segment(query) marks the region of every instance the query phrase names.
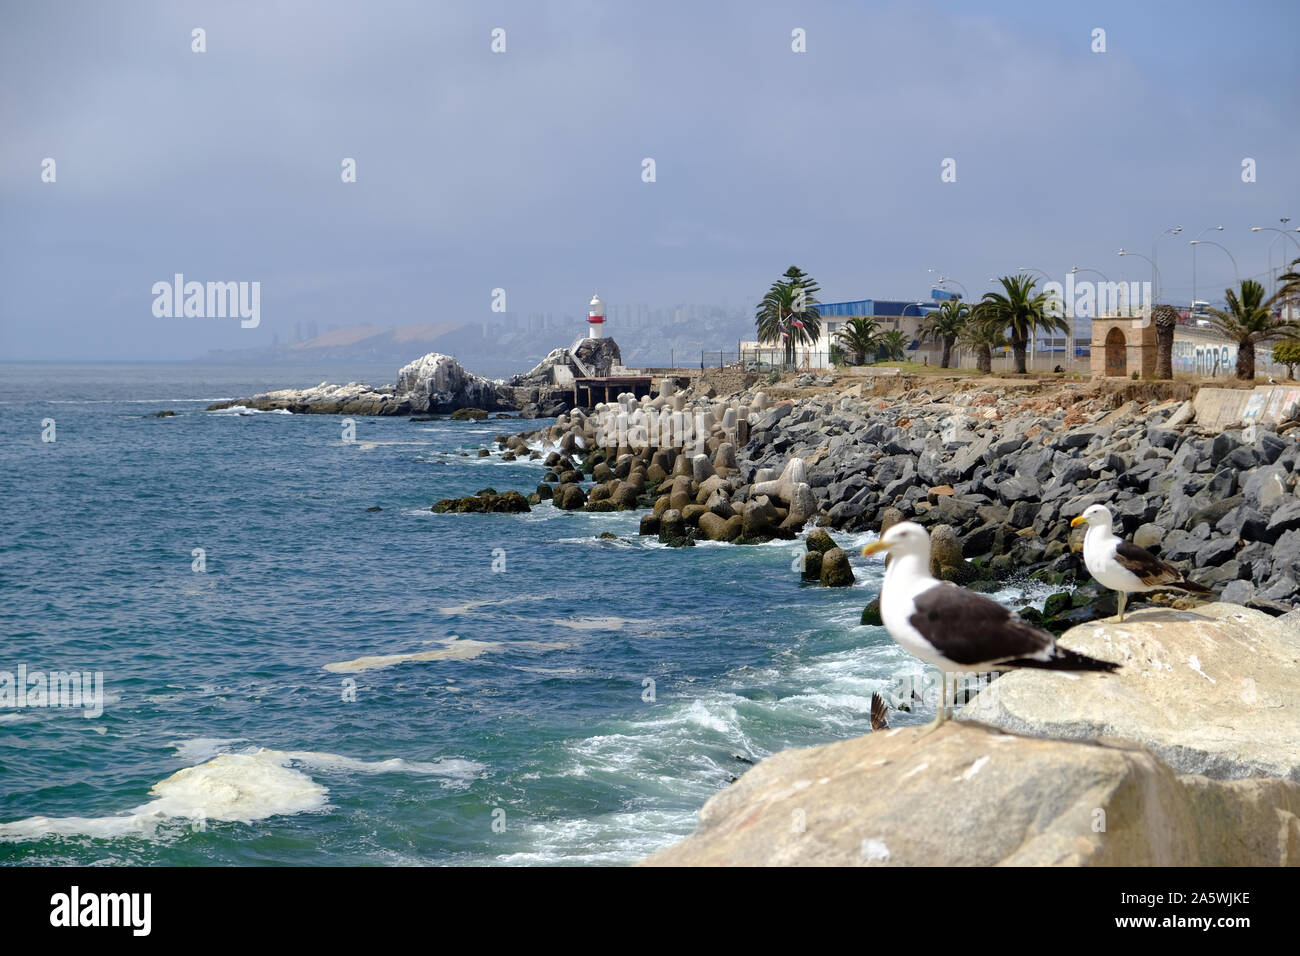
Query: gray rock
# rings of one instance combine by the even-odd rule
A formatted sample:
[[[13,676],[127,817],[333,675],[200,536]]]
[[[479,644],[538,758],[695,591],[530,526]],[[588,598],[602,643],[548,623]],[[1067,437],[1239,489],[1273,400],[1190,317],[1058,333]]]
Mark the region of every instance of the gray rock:
[[[1286,493],[1284,482],[1287,476],[1286,468],[1278,465],[1269,465],[1258,468],[1247,476],[1242,483],[1242,494],[1247,504],[1262,514],[1268,515],[1284,500]]]
[[[1157,554],[1161,553],[1163,541],[1165,534],[1164,530],[1154,523],[1147,523],[1140,526],[1134,533],[1132,539],[1133,544]]]
[[[1245,605],[1253,598],[1255,589],[1249,581],[1241,580],[1237,580],[1226,583],[1219,597],[1220,602],[1227,603]]]
[[[1225,561],[1235,553],[1237,545],[1236,539],[1222,538],[1213,538],[1197,549],[1195,560],[1196,567],[1204,567],[1217,565]]]
[[[1274,541],[1283,534],[1300,528],[1300,501],[1293,500],[1279,506],[1271,516],[1266,527],[1267,534],[1273,536]]]

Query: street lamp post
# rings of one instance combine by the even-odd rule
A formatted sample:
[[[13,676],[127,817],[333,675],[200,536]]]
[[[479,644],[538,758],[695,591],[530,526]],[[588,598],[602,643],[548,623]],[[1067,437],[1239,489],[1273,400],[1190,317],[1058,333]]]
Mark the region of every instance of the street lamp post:
[[[1195,246],[1199,244],[1201,237],[1211,229],[1221,231],[1225,228],[1221,225],[1216,226],[1212,226],[1202,230],[1190,244],[1192,247],[1192,292],[1193,308],[1195,308],[1195,302],[1197,301],[1196,290],[1197,283],[1196,278],[1196,251]]]
[[[924,303],[918,300],[917,302],[905,304],[900,312],[899,323],[899,330],[902,331],[902,321],[906,314],[907,308],[916,307],[918,310],[918,316],[923,316],[924,314],[922,310]]]
[[[1152,265],[1153,273],[1153,289],[1152,301],[1147,303],[1148,310],[1154,303],[1155,296],[1154,290],[1159,284],[1159,272],[1154,260],[1139,253],[1132,252],[1121,248],[1116,254],[1120,256],[1136,256],[1143,259]],[[1130,302],[1130,316],[1132,313],[1132,307]]]
[[[1074,322],[1076,317],[1071,307],[1069,315],[1071,332],[1070,353],[1071,361],[1076,357],[1077,346],[1075,336],[1077,332]],[[1091,268],[1081,268],[1075,265],[1070,271],[1073,276],[1081,272],[1093,272],[1100,276],[1107,286],[1111,285],[1110,281],[1106,275],[1099,270]],[[1098,298],[1094,296],[1093,314],[1089,319],[1095,319],[1099,302]],[[1091,341],[1089,347],[1089,358],[1091,351]]]
[[[1290,232],[1300,232],[1300,227],[1293,230],[1286,231],[1273,227],[1262,227],[1256,226],[1251,228],[1251,232],[1260,232],[1265,231],[1274,232],[1293,240],[1300,249],[1300,241]],[[1272,272],[1271,257],[1272,244],[1269,248],[1269,260],[1268,267],[1270,272]],[[1284,224],[1290,221],[1288,217],[1281,220]],[[1277,241],[1273,240],[1274,244]]]
[[[1194,247],[1200,244],[1208,244],[1220,248],[1229,258],[1233,265],[1236,280],[1239,285],[1240,279],[1239,269],[1235,258],[1228,249],[1221,244],[1213,241],[1196,239],[1189,243]],[[1195,291],[1192,298],[1195,304]]]
[[[941,285],[949,283],[958,285],[961,288],[963,297],[968,299],[969,295],[967,290],[963,283],[946,276],[940,276],[937,282]]]
[[[1157,247],[1159,239],[1167,235],[1171,236],[1180,234],[1182,230],[1181,225],[1169,227],[1156,235],[1153,240],[1152,245],[1152,255],[1149,261],[1152,263],[1153,273],[1153,292],[1152,299],[1153,303],[1159,299],[1159,274],[1156,266],[1157,252]]]

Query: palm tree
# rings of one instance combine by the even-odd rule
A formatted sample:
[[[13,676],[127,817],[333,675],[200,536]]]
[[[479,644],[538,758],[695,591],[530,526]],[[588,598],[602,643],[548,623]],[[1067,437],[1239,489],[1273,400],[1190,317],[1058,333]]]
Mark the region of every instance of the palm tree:
[[[842,328],[838,330],[835,337],[838,344],[849,352],[853,353],[858,365],[865,364],[867,354],[874,355],[879,347],[878,334],[878,321],[873,317],[864,317],[856,316],[848,319]]]
[[[959,341],[965,346],[975,350],[977,369],[985,374],[991,374],[992,348],[1006,346],[1006,339],[1003,327],[996,316],[989,316],[985,303],[978,303],[972,307],[965,327],[959,335]]]
[[[756,309],[756,330],[760,341],[773,341],[783,343],[786,364],[793,364],[796,344],[813,343],[820,337],[821,327],[816,295],[819,290],[818,283],[795,266],[790,266],[782,280],[775,281]]]
[[[879,344],[890,360],[900,360],[904,358],[904,351],[909,341],[907,335],[900,330],[895,329],[884,332],[879,338]]]
[[[1285,320],[1272,318],[1272,309],[1275,303],[1286,296],[1292,285],[1289,279],[1271,296],[1265,299],[1263,285],[1254,279],[1245,279],[1240,281],[1240,289],[1225,288],[1226,310],[1210,309],[1210,324],[1237,346],[1236,378],[1253,381],[1255,377],[1256,344],[1276,339],[1300,339],[1300,320],[1291,319]]]
[[[1050,312],[1048,296],[1041,292],[1035,293],[1036,279],[1023,274],[1015,276],[1004,276],[999,280],[1003,287],[1003,293],[991,292],[984,294],[982,302],[988,309],[988,316],[1010,331],[1010,342],[1015,358],[1017,373],[1026,373],[1026,350],[1029,337],[1036,327],[1048,331],[1060,331],[1068,333],[1068,325],[1062,316]]]
[[[970,306],[959,299],[950,299],[943,302],[939,309],[928,316],[928,321],[922,328],[921,333],[923,340],[937,340],[942,342],[942,354],[940,367],[946,369],[950,367],[951,353],[954,344],[968,322],[971,311]]]
[[[1172,379],[1172,352],[1175,330],[1179,317],[1179,311],[1171,305],[1163,304],[1152,307],[1151,316],[1156,332],[1157,350],[1154,379]]]

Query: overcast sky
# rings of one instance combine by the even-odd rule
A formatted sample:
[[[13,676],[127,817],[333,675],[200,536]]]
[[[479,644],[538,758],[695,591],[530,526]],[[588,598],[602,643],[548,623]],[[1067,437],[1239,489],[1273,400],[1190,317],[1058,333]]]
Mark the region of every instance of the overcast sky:
[[[504,288],[510,312],[580,312],[595,289],[611,304],[742,303],[795,262],[822,282],[823,300],[925,296],[937,268],[979,295],[990,277],[1027,266],[1061,277],[1073,266],[1103,270],[1111,279],[1151,277],[1143,260],[1115,256],[1121,245],[1150,256],[1153,235],[1177,223],[1185,232],[1158,247],[1165,299],[1191,300],[1191,238],[1205,228],[1235,255],[1243,276],[1260,274],[1297,245],[1251,225],[1300,227],[1299,4],[1279,3],[791,3],[339,2],[3,2],[0,16],[0,359],[171,359],[289,339],[298,320],[343,324],[491,320],[492,289]],[[151,287],[180,271],[188,280],[261,282],[261,326],[248,330],[232,319],[155,318]],[[1234,271],[1221,249],[1199,247],[1197,296],[1218,299]],[[340,182],[343,158],[356,159],[357,183]],[[206,30],[206,53],[192,52],[192,29]],[[941,182],[943,159],[956,160],[956,182]],[[506,53],[490,50],[495,27],[505,29]],[[806,31],[806,53],[791,51],[793,29]],[[1092,53],[1094,28],[1105,29],[1106,53]],[[1256,182],[1241,181],[1245,157],[1256,161]],[[641,181],[644,158],[654,159],[656,182]],[[44,159],[55,159],[56,182],[42,182]]]

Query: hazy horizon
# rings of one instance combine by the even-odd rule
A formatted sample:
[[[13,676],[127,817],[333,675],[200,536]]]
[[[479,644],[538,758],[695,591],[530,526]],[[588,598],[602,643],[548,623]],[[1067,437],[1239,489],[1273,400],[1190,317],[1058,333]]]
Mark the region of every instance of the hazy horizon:
[[[1235,274],[1223,244],[1246,278],[1300,256],[1300,244],[1250,227],[1300,226],[1296,10],[1292,4],[1100,3],[1069,11],[1026,3],[814,4],[769,7],[732,3],[606,9],[593,3],[371,4],[7,5],[0,17],[0,106],[8,147],[0,156],[0,195],[6,227],[0,240],[0,360],[191,361],[214,349],[254,349],[290,339],[295,324],[399,326],[431,321],[495,323],[494,290],[503,289],[508,313],[580,315],[594,290],[608,305],[741,304],[756,297],[793,262],[820,280],[823,301],[922,296],[946,273],[977,299],[993,276],[1029,267],[1061,281],[1073,266],[1119,280],[1149,280],[1150,265],[1119,247],[1150,257],[1154,235],[1175,224],[1184,232],[1158,243],[1162,300],[1191,301],[1192,239],[1210,227],[1197,254],[1196,297],[1218,299]],[[194,282],[260,283],[260,321],[245,329],[238,318],[157,317],[153,287],[179,273]],[[956,160],[956,182],[940,181],[947,158]],[[356,160],[356,183],[340,179],[347,158]],[[644,158],[655,160],[655,182],[642,181]],[[504,29],[505,52],[492,52],[494,28]],[[1244,159],[1254,160],[1256,182],[1242,182]],[[792,51],[794,29],[805,31],[806,52]],[[204,29],[205,52],[193,52],[193,29]],[[1095,29],[1105,30],[1106,52],[1093,52]],[[55,160],[55,181],[42,181],[45,159]]]

